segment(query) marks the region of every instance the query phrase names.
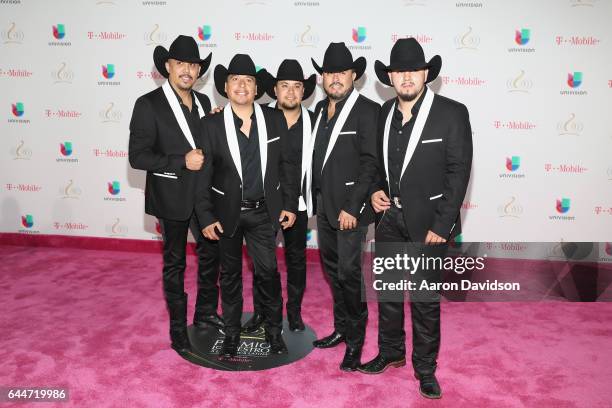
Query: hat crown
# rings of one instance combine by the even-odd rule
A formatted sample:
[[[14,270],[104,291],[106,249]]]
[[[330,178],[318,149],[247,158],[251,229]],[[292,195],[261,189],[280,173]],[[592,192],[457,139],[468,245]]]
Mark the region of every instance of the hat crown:
[[[227,70],[229,74],[244,75],[250,75],[255,76],[257,73],[256,67],[253,61],[249,55],[245,54],[236,54],[232,59],[229,64]]]
[[[425,62],[425,57],[423,49],[416,39],[412,38],[407,38],[396,41],[391,51],[390,60],[391,64],[399,62]]]
[[[285,59],[280,65],[277,72],[277,80],[298,80],[302,81],[304,78],[304,76],[302,68],[298,61],[293,59]]]
[[[183,35],[179,35],[172,43],[169,49],[169,57],[177,60],[186,61],[200,60],[199,48],[196,42],[192,37]]]
[[[353,62],[352,54],[343,41],[337,43],[331,42],[324,55],[323,66],[323,71],[328,72],[334,72],[332,71],[351,69]]]

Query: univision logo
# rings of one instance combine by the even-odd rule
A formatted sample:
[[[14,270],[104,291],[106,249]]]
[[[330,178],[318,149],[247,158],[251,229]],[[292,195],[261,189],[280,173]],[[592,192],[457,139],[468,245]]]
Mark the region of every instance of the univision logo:
[[[563,214],[567,213],[570,209],[570,200],[571,199],[567,198],[556,199],[556,211],[561,214]]]
[[[33,217],[31,214],[21,215],[21,222],[22,226],[29,229],[33,227],[34,223]]]
[[[24,104],[21,102],[17,102],[14,104],[12,104],[12,114],[16,117],[20,117],[24,115],[25,111]]]
[[[212,29],[210,25],[204,25],[200,27],[198,27],[198,38],[203,41],[206,41],[210,39],[212,35]]]
[[[115,68],[114,64],[107,64],[102,66],[102,74],[104,78],[108,79],[112,79],[115,75]]]
[[[352,38],[355,43],[361,43],[365,41],[367,36],[366,35],[366,28],[361,26],[356,29],[352,29]]]
[[[579,87],[582,83],[583,78],[582,80],[583,75],[582,72],[573,72],[575,73],[570,73],[568,74],[567,83],[570,88],[575,89]]]
[[[65,30],[65,25],[63,24],[52,25],[53,33],[53,37],[57,39],[62,39],[64,38],[66,33]]]
[[[529,42],[530,38],[530,29],[523,29],[519,30],[515,30],[515,40],[516,44],[521,45],[525,45]]]
[[[108,182],[108,192],[112,195],[118,195],[120,192],[120,182],[118,181],[111,181],[113,182]]]
[[[65,143],[60,143],[60,151],[62,155],[66,157],[72,155],[73,150],[72,147],[72,142],[63,142]]]
[[[513,172],[519,169],[520,165],[520,156],[513,156],[509,158],[507,156],[506,161],[506,166],[507,170]]]

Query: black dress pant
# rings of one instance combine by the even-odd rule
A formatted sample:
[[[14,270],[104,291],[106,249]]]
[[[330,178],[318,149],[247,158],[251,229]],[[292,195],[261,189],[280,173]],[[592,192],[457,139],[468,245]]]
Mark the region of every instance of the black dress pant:
[[[184,273],[186,266],[186,249],[188,231],[190,227],[196,242],[196,252],[198,256],[198,292],[196,304],[196,315],[216,313],[219,294],[218,282],[219,276],[219,246],[217,242],[204,238],[199,228],[196,216],[193,215],[190,220],[178,221],[159,218],[162,233],[163,243],[163,286],[166,299],[170,302],[181,299],[185,296],[184,289]]]
[[[410,302],[412,326],[413,347],[412,360],[414,371],[422,375],[435,373],[436,363],[440,345],[440,311],[439,294],[435,292],[416,292]],[[405,357],[404,301],[388,301],[380,300],[379,305],[379,332],[378,341],[380,353],[385,356],[392,359],[399,359]],[[443,256],[446,248],[442,246],[426,246],[416,243],[412,243],[404,221],[402,210],[392,205],[385,213],[376,228],[375,235],[376,245],[387,243],[395,243],[404,242],[408,243],[405,247],[409,256]],[[423,279],[430,281],[439,280],[440,270],[418,271],[416,275],[406,277],[418,284]]]
[[[326,214],[323,207],[323,197],[319,195],[317,199],[317,228],[319,248],[324,270],[330,281],[333,299],[334,330],[345,335],[347,346],[354,348],[359,348],[363,346],[368,313],[367,303],[361,299],[364,288],[362,276],[362,253],[367,227],[359,227],[348,230],[340,230],[333,228],[329,221],[329,217],[337,218],[339,214]]]
[[[221,287],[223,316],[225,324],[226,336],[239,335],[241,328],[241,320],[243,305],[242,282],[242,244],[245,239],[248,252],[254,264],[254,281],[258,287],[260,300],[265,318],[265,326],[266,332],[273,335],[280,334],[282,327],[282,298],[280,278],[277,267],[276,256],[276,231],[272,225],[265,205],[259,208],[241,211],[237,229],[232,237],[221,235],[219,243],[221,266],[221,275],[220,279]]]
[[[306,285],[306,246],[308,217],[306,211],[298,211],[295,223],[291,228],[282,231],[284,237],[285,249],[285,261],[287,269],[287,298],[286,309],[288,314],[296,315],[301,313],[301,307]],[[261,296],[258,282],[254,280],[253,291],[253,297],[255,313],[263,314],[263,309],[261,302]]]

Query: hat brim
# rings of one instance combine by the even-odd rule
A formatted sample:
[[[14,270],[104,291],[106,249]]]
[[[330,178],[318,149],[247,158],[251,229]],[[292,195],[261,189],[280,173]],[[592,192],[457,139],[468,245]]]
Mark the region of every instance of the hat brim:
[[[215,67],[214,74],[214,80],[216,89],[219,94],[227,99],[229,99],[225,90],[225,85],[227,78],[230,73],[225,67],[219,64]],[[260,69],[254,76],[256,80],[257,88],[257,93],[255,96],[255,100],[261,98],[266,92],[269,80],[270,74],[264,69]],[[244,75],[253,75],[248,73],[244,73]]]
[[[437,78],[441,70],[442,61],[440,56],[436,55],[427,62],[412,64],[402,64],[402,63],[386,65],[377,59],[375,62],[374,69],[379,81],[388,86],[392,86],[391,82],[388,75],[388,72],[399,71],[416,71],[424,69],[428,69],[428,75],[425,83],[431,82]]]
[[[328,68],[326,72],[341,72],[346,70],[351,69],[355,71],[356,75],[355,81],[361,77],[365,71],[367,63],[365,57],[358,57],[350,66],[338,67],[334,67]],[[313,66],[318,73],[322,75],[324,71],[323,67],[319,66],[314,59],[311,58],[311,63],[312,61]]]
[[[162,46],[157,46],[154,50],[153,58],[155,66],[158,71],[163,77],[168,78],[169,74],[166,69],[165,64],[168,60],[170,58],[169,51]],[[199,73],[198,78],[202,77],[208,69],[211,63],[212,53],[210,53],[205,59],[201,59],[197,58],[188,60],[184,60],[185,62],[196,63],[200,64],[200,69]]]
[[[302,100],[308,99],[313,93],[315,89],[316,85],[316,74],[312,74],[311,76],[306,79],[300,81],[304,84],[304,94]],[[277,99],[277,97],[274,89],[276,84],[279,80],[275,78],[270,75],[269,78],[269,84],[268,88],[267,93],[272,99]]]

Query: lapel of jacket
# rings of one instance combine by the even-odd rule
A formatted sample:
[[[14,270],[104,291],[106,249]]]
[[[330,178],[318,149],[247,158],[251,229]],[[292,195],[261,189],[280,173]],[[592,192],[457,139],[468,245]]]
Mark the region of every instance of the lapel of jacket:
[[[195,149],[196,145],[194,139],[178,101],[168,81],[167,81],[162,85],[162,89],[177,122],[184,136],[192,148]],[[199,110],[200,119],[206,114],[198,98],[193,94],[194,103],[195,103]]]
[[[257,122],[257,128],[259,140],[261,168],[262,174],[262,182],[264,186],[264,194],[265,192],[265,180],[267,161],[267,147],[268,143],[267,128],[265,118],[262,110],[259,104],[254,104],[254,108]]]
[[[359,92],[354,88],[347,101],[343,107],[334,126],[327,148],[321,171],[323,171],[328,158],[336,143],[340,132],[343,128],[344,124],[356,101],[359,96]]]
[[[314,147],[314,143],[319,125],[322,117],[322,108],[318,115],[306,150],[303,146],[302,157],[302,166],[306,165],[306,189],[305,193],[307,212],[308,217],[313,216],[314,211],[312,197],[312,160]],[[304,154],[306,153],[305,157],[306,161],[304,163]]]
[[[223,110],[226,137],[231,156],[235,165],[238,174],[242,181],[242,173],[241,160],[239,148],[231,104],[228,102]]]
[[[428,89],[420,109],[419,110],[410,138],[404,159],[400,179],[400,181],[409,163],[420,140],[425,124],[430,112],[434,97],[434,92]],[[387,126],[386,133],[388,133],[389,129]]]

